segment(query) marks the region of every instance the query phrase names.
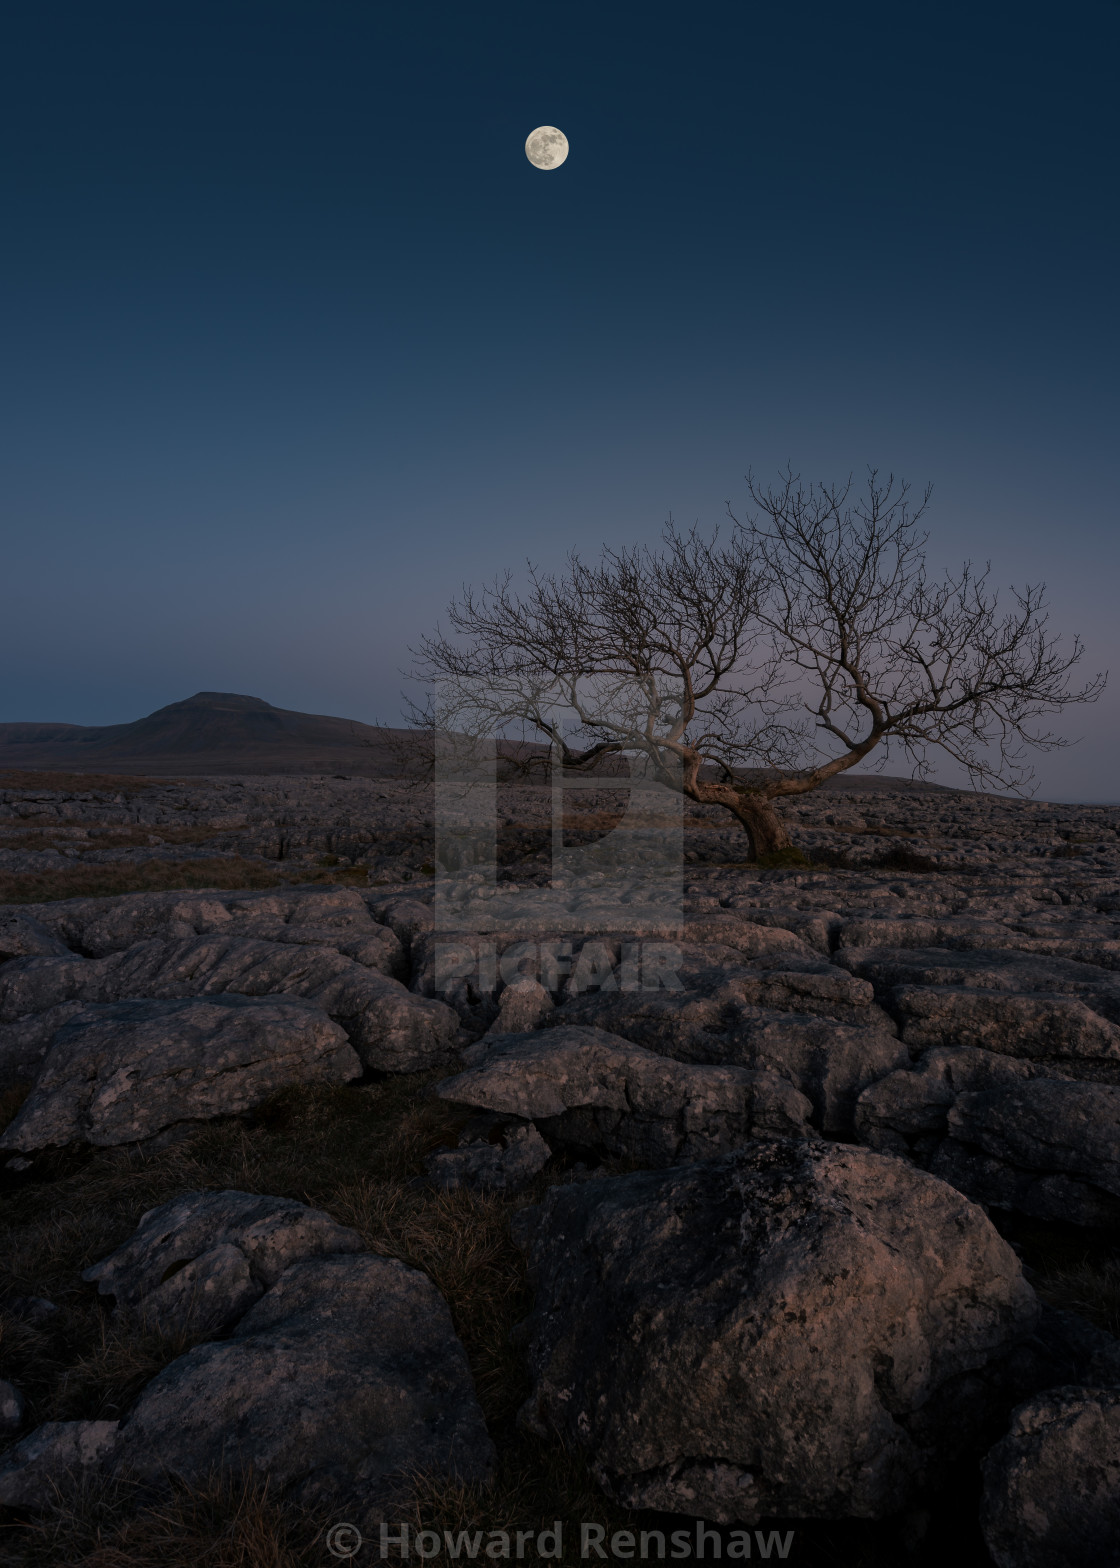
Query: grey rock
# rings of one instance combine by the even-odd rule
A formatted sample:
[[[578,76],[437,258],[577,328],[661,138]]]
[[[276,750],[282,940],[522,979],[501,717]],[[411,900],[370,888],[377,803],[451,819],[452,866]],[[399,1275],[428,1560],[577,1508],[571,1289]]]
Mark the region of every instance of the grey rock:
[[[764,925],[742,917],[742,912],[718,908],[685,916],[683,939],[686,944],[695,945],[717,944],[734,950],[748,958],[777,954],[812,956],[813,950],[807,942],[793,932],[778,926]]]
[[[521,1033],[538,1028],[555,1007],[551,995],[536,979],[525,977],[504,988],[501,994],[497,1018],[487,1033],[494,1034]]]
[[[994,1447],[983,1463],[984,1485],[980,1516],[985,1542],[998,1568],[1115,1568],[1120,1550],[1120,1389],[1067,1386],[1047,1391],[1015,1410],[1008,1435]]]
[[[7,1024],[0,1024],[0,1087],[7,1088],[23,1084],[33,1084],[55,1034],[71,1018],[84,1009],[85,1003],[78,1001],[62,1002],[41,1013],[27,1015]]]
[[[101,1296],[114,1298],[117,1309],[165,1333],[192,1329],[219,1333],[230,1327],[280,1276],[288,1265],[306,1257],[360,1252],[363,1242],[356,1231],[339,1225],[324,1212],[291,1200],[230,1190],[191,1192],[146,1212],[129,1240],[81,1275],[86,1282],[97,1283]]]
[[[280,1087],[295,1083],[343,1083],[360,1075],[361,1066],[342,1029],[311,1004],[295,998],[222,996],[171,1002],[136,1001],[89,1008],[71,1018],[55,1036],[32,1093],[0,1139],[0,1150],[26,1153],[79,1141],[99,1146],[142,1140],[182,1121],[235,1114],[252,1108]]]
[[[198,995],[295,996],[311,1001],[346,1030],[364,1065],[380,1071],[411,1071],[449,1061],[459,1022],[454,1012],[440,1002],[412,995],[401,983],[323,946],[269,942],[219,933],[177,942],[147,940],[98,960],[78,958],[18,960],[0,970],[0,1025],[15,1022],[66,1002],[108,1003],[130,998],[172,999]]]
[[[497,1143],[482,1138],[461,1142],[454,1148],[437,1150],[425,1160],[425,1169],[433,1185],[444,1191],[458,1190],[515,1192],[521,1190],[549,1161],[553,1152],[532,1123],[504,1126]]]
[[[271,940],[300,942],[300,931],[308,932],[310,945],[328,945],[369,938],[382,942],[391,935],[373,921],[362,895],[354,888],[314,887],[253,891],[153,892],[111,898],[77,899],[33,906],[36,920],[69,948],[95,958],[123,951],[146,939],[179,942],[213,932]]]
[[[1062,1062],[1073,1072],[1081,1062],[1114,1064],[1120,1071],[1120,1028],[1077,998],[1069,995],[1009,994],[1003,991],[983,991],[973,988],[900,986],[893,991],[892,1004],[902,1022],[902,1038],[913,1051],[949,1045],[972,1046],[1018,1058]]]
[[[880,1151],[921,1159],[931,1157],[938,1144],[948,1133],[950,1111],[961,1093],[983,1091],[1048,1073],[1047,1065],[1020,1061],[976,1047],[936,1048],[927,1052],[913,1067],[894,1071],[865,1088],[857,1101],[854,1126],[859,1140]]]
[[[1010,930],[998,920],[948,916],[932,919],[911,915],[899,918],[889,913],[871,917],[844,920],[840,933],[840,942],[844,948],[942,948],[965,951],[973,949],[1018,948],[1023,940],[1021,933]]]
[[[395,1485],[417,1470],[480,1483],[491,1476],[494,1453],[474,1393],[466,1357],[454,1333],[448,1309],[430,1279],[393,1258],[366,1255],[307,1259],[293,1264],[239,1322],[231,1339],[203,1344],[174,1362],[148,1384],[122,1427],[114,1461],[155,1482],[168,1474],[196,1484],[217,1468],[253,1466],[276,1490],[304,1503],[371,1504],[391,1495]]]
[[[1092,964],[1061,957],[1050,957],[1013,950],[957,950],[935,948],[841,948],[834,956],[834,963],[873,984],[877,994],[885,999],[899,986],[964,988],[983,991],[1026,994],[1039,992],[1080,997],[1106,1018],[1120,1022],[1120,979]]]
[[[977,1442],[992,1414],[992,1392],[976,1374],[1033,1333],[1039,1307],[1014,1254],[979,1209],[945,1184],[899,1161],[853,1147],[775,1141],[690,1166],[550,1189],[542,1205],[516,1217],[515,1238],[526,1252],[536,1301],[527,1326],[533,1393],[521,1417],[529,1429],[584,1449],[600,1482],[622,1504],[730,1522],[766,1517],[883,1517],[901,1509],[942,1473],[945,1462]]]
[[[817,952],[828,956],[843,924],[842,916],[838,912],[822,908],[808,910],[777,906],[758,908],[757,895],[739,895],[727,898],[726,904],[741,920],[785,929],[796,935]]]
[[[395,895],[382,899],[369,898],[367,902],[372,915],[394,933],[406,950],[410,950],[417,937],[433,930],[434,919],[431,907],[418,899]]]
[[[928,1168],[979,1202],[992,1207],[1017,1210],[1032,1217],[1075,1225],[1106,1227],[1120,1223],[1120,1087],[1037,1076],[958,1095],[948,1113],[948,1137],[936,1146]]]
[[[779,1075],[736,1067],[683,1064],[600,1030],[572,1026],[484,1040],[464,1052],[468,1070],[438,1085],[437,1093],[445,1099],[537,1122],[549,1143],[583,1146],[601,1154],[637,1158],[656,1166],[717,1154],[756,1136],[808,1136],[809,1102]]]
[[[1120,1199],[1120,1086],[1038,1078],[958,1095],[948,1117],[949,1136],[958,1142],[974,1146],[1002,1162],[1035,1171],[1058,1172],[1092,1183]]]
[[[872,1147],[914,1159],[974,1199],[989,1206],[1016,1209],[1033,1217],[1083,1225],[1110,1225],[1120,1218],[1120,1086],[1057,1077],[1052,1064],[1016,1060],[983,1049],[930,1050],[913,1071],[896,1071],[869,1087],[860,1095],[855,1120],[858,1137]]]
[[[1059,1173],[1047,1174],[1019,1169],[948,1138],[939,1144],[928,1164],[930,1170],[986,1207],[1014,1211],[1033,1217],[1062,1224],[1108,1229],[1120,1224],[1120,1200],[1091,1183]]]
[[[9,1437],[19,1432],[25,1422],[26,1402],[21,1392],[10,1381],[0,1379],[0,1436]]]
[[[117,1421],[46,1422],[18,1442],[0,1459],[0,1505],[31,1510],[45,1509],[91,1474],[105,1469],[112,1459],[118,1428]]]
[[[813,1107],[813,1123],[828,1135],[850,1136],[854,1129],[855,1108],[862,1090],[909,1060],[905,1047],[896,1039],[880,1030],[855,1028],[820,1017],[773,1013],[762,1009],[744,1009],[722,1032],[700,1032],[687,1049],[688,1059],[739,1065],[780,1074],[806,1096]]]
[[[36,920],[11,908],[0,907],[0,965],[18,957],[43,956],[65,956],[69,953],[66,945]]]
[[[547,1027],[588,1026],[606,1030],[676,1060],[780,1073],[813,1103],[814,1124],[826,1132],[850,1136],[858,1094],[869,1084],[910,1061],[909,1054],[866,989],[858,1006],[848,994],[849,1016],[866,1020],[864,1025],[841,1023],[828,1013],[841,1010],[836,983],[847,984],[836,969],[831,974],[708,970],[691,967],[686,949],[685,988],[678,992],[620,992],[583,996],[566,1002],[545,1020]],[[747,998],[762,996],[784,1002],[781,1007],[755,1005]],[[814,1011],[808,993],[817,987],[821,1012]]]

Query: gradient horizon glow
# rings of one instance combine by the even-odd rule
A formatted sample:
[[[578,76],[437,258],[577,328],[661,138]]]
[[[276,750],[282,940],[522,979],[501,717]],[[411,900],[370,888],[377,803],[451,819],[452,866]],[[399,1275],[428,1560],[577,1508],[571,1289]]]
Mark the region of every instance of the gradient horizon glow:
[[[43,1],[0,20],[5,241],[0,254],[0,532],[0,720],[124,723],[202,689],[252,694],[284,708],[399,723],[401,667],[460,587],[532,560],[560,566],[568,549],[655,540],[665,517],[711,526],[744,500],[743,472],[834,479],[872,464],[934,489],[928,558],[936,566],[991,560],[996,583],[1048,582],[1055,626],[1085,640],[1084,672],[1117,670],[1103,701],[1053,721],[1079,745],[1038,761],[1041,799],[1120,800],[1120,689],[1117,326],[1120,4],[890,4],[570,4],[548,13],[521,5],[381,4],[366,0]],[[573,150],[546,179],[526,161],[526,135],[560,125]]]

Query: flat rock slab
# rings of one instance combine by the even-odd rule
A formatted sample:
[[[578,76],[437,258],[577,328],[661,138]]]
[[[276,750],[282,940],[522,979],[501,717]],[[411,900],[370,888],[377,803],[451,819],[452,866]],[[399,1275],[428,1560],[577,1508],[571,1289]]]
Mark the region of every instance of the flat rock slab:
[[[1060,1062],[1073,1077],[1082,1068],[1110,1069],[1120,1078],[1120,1027],[1077,996],[1032,992],[1018,994],[967,987],[896,986],[891,995],[891,1008],[901,1023],[901,1038],[915,1053],[939,1046],[973,1046],[1020,1059]]]
[[[311,1003],[290,997],[219,996],[178,1001],[133,1001],[86,1008],[66,1022],[53,1038],[32,1093],[0,1139],[0,1149],[24,1154],[77,1142],[103,1146],[143,1140],[179,1122],[236,1114],[253,1108],[278,1089],[294,1083],[344,1083],[361,1075],[361,1064],[342,1028]]]
[[[1095,1227],[1120,1225],[1120,1086],[1039,1077],[959,1094],[948,1114],[948,1137],[938,1146],[928,1168],[985,1205],[1014,1209],[1036,1218]]]
[[[1032,1170],[1057,1171],[1093,1183],[1120,1199],[1120,1086],[1035,1077],[960,1094],[948,1115],[949,1136],[957,1142],[977,1147],[1002,1162]]]
[[[1032,954],[1010,949],[953,950],[939,947],[919,948],[864,947],[840,949],[834,956],[834,963],[871,982],[878,996],[887,1002],[894,987],[905,986],[965,988],[995,992],[1027,994],[1041,992],[1081,997],[1105,1017],[1120,1022],[1120,977],[1094,965],[1068,958]]]
[[[116,897],[61,900],[27,907],[28,914],[69,949],[96,958],[124,950],[144,940],[180,941],[216,931],[274,939],[272,933],[282,926],[330,931],[339,943],[385,930],[374,922],[362,894],[355,889],[329,887],[256,891],[205,890],[140,893]]]
[[[527,1325],[533,1392],[521,1419],[542,1438],[553,1433],[587,1454],[600,1483],[624,1505],[749,1524],[763,1517],[883,1517],[899,1511],[982,1433],[992,1414],[983,1380],[970,1376],[1033,1332],[1039,1308],[1015,1255],[980,1210],[946,1184],[900,1161],[849,1146],[777,1141],[684,1167],[552,1188],[541,1205],[515,1218],[515,1239],[526,1253],[536,1300]]]
[[[441,1098],[537,1122],[547,1142],[574,1144],[602,1154],[637,1158],[656,1166],[718,1154],[756,1136],[808,1136],[811,1107],[807,1099],[776,1073],[678,1062],[599,1029],[570,1026],[483,1040],[463,1053],[471,1064],[466,1071],[438,1085]]]
[[[913,1159],[982,1204],[1021,1211],[1036,1218],[1103,1227],[1120,1221],[1120,1086],[1065,1078],[1049,1063],[1022,1061],[974,1047],[929,1050],[912,1071],[896,1071],[867,1088],[860,1096],[855,1119],[858,1137],[872,1147]]]
[[[985,1542],[998,1568],[1113,1568],[1120,1557],[1120,1389],[1067,1386],[1047,1391],[1015,1410],[1009,1434],[985,1458],[981,1519]]]
[[[440,1002],[411,994],[401,983],[327,946],[266,941],[222,931],[181,941],[148,940],[96,960],[79,957],[18,959],[0,969],[0,1026],[17,1024],[67,1002],[108,1003],[131,998],[169,999],[203,995],[292,996],[307,999],[344,1026],[364,1065],[382,1071],[411,1071],[449,1061],[458,1024],[457,1014]]]
[[[374,1505],[410,1474],[420,1471],[468,1482],[485,1482],[492,1473],[494,1453],[475,1395],[466,1356],[455,1334],[447,1307],[430,1278],[393,1258],[366,1255],[309,1259],[293,1264],[239,1322],[231,1339],[201,1345],[171,1364],[146,1387],[121,1429],[114,1461],[156,1482],[168,1474],[197,1485],[216,1469],[252,1467],[277,1490],[305,1503]]]
[[[364,1247],[358,1232],[336,1223],[328,1214],[292,1200],[231,1190],[191,1192],[146,1212],[129,1240],[107,1257],[84,1271],[82,1279],[98,1285],[100,1295],[114,1299],[118,1311],[164,1333],[203,1329],[216,1334],[230,1328],[290,1264],[307,1257],[358,1252]]]

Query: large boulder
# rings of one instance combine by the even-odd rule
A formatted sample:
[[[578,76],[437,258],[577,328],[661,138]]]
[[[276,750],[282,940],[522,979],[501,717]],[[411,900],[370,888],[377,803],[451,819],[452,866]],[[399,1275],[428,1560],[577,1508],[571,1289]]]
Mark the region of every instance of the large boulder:
[[[718,1154],[756,1136],[807,1136],[811,1104],[778,1074],[733,1067],[680,1063],[598,1029],[571,1026],[489,1038],[463,1052],[469,1068],[437,1086],[443,1099],[536,1122],[549,1144],[573,1144],[602,1154],[634,1158],[655,1166]]]
[[[1009,1433],[985,1458],[981,1521],[986,1544],[998,1568],[1114,1568],[1120,1560],[1120,1389],[1067,1386],[1046,1391],[1015,1410]]]
[[[134,1001],[86,1008],[70,1019],[55,1035],[28,1100],[0,1138],[0,1149],[23,1154],[76,1142],[110,1146],[145,1139],[177,1123],[245,1112],[280,1088],[295,1083],[342,1083],[361,1075],[361,1064],[342,1029],[311,1003],[294,998],[221,996],[179,1001]]]
[[[241,1318],[230,1339],[202,1344],[174,1362],[148,1384],[121,1428],[114,1462],[155,1483],[169,1475],[196,1484],[218,1469],[251,1466],[277,1490],[305,1504],[375,1506],[409,1476],[421,1471],[472,1483],[489,1479],[495,1455],[475,1395],[465,1354],[453,1330],[448,1308],[429,1277],[395,1259],[366,1254],[305,1259],[288,1267],[274,1286]]]
[[[526,1253],[536,1301],[526,1329],[534,1389],[522,1415],[527,1427],[584,1449],[606,1490],[623,1504],[732,1522],[768,1516],[882,1517],[898,1511],[941,1473],[945,1463],[977,1441],[991,1414],[989,1389],[977,1373],[1033,1331],[1039,1307],[1013,1252],[979,1209],[944,1183],[898,1160],[855,1147],[780,1140],[684,1167],[552,1188],[539,1208],[522,1211],[514,1235]]]
[[[109,1256],[84,1271],[82,1280],[97,1284],[101,1296],[113,1298],[118,1312],[166,1334],[188,1330],[218,1333],[228,1329],[269,1288],[275,1285],[286,1267],[302,1258],[361,1251],[363,1244],[358,1232],[335,1223],[328,1214],[293,1200],[229,1190],[191,1192],[145,1212],[132,1236]]]

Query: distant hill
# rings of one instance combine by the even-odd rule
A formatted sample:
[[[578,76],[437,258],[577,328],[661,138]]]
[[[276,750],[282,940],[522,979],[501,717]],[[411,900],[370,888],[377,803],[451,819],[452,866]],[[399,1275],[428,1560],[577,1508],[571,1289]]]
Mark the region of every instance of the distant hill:
[[[171,704],[130,724],[93,727],[43,723],[0,723],[0,769],[59,770],[78,773],[162,775],[342,773],[378,776],[398,771],[393,746],[408,737],[405,730],[383,730],[352,720],[280,709],[257,697],[203,691],[186,700]]]
[[[409,730],[373,727],[354,720],[280,709],[259,698],[225,693],[202,692],[129,724],[92,727],[56,723],[0,722],[0,771],[7,770],[174,777],[231,774],[341,774],[372,777],[398,776],[409,750]],[[940,791],[945,787],[872,774],[848,774],[829,782],[828,789]]]

